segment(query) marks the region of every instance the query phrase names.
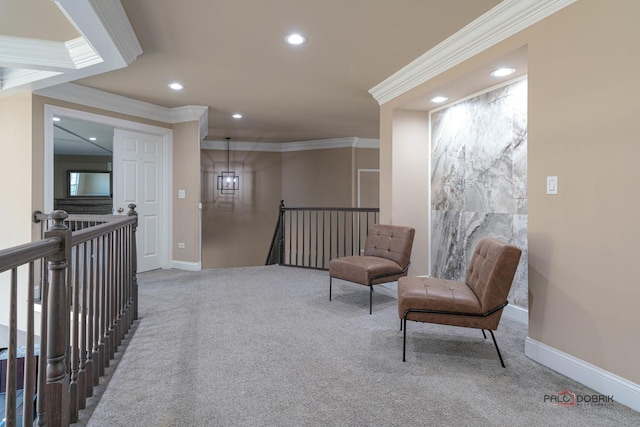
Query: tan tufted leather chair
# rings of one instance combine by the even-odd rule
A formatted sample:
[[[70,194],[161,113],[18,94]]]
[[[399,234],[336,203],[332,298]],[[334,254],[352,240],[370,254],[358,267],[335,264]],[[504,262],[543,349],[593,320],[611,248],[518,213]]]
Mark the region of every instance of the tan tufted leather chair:
[[[375,224],[370,229],[367,237],[363,256],[350,256],[332,259],[329,263],[330,284],[329,291],[329,298],[331,302],[332,282],[333,277],[368,286],[370,290],[370,315],[372,311],[372,303],[373,285],[397,280],[401,277],[406,276],[409,265],[415,231],[412,227]]]
[[[471,259],[464,282],[443,279],[423,277],[403,277],[398,282],[398,311],[401,321],[401,329],[404,329],[403,346],[403,361],[405,361],[406,343],[406,321],[409,320],[481,329],[486,339],[485,329],[489,330],[503,367],[505,366],[493,333],[497,328],[503,309],[508,303],[507,299],[521,255],[520,249],[495,238],[485,237],[480,240]]]

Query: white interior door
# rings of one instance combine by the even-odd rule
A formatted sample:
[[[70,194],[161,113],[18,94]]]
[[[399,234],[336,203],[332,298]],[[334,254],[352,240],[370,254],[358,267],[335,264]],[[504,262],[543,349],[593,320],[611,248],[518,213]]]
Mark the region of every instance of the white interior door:
[[[163,190],[165,175],[163,168],[163,138],[159,136],[118,129],[116,127],[114,134],[113,166],[114,170],[113,179],[114,185],[113,192],[115,213],[127,214],[128,205],[134,202],[138,214],[137,249],[138,272],[162,268],[163,264],[165,243],[165,233],[163,229]]]

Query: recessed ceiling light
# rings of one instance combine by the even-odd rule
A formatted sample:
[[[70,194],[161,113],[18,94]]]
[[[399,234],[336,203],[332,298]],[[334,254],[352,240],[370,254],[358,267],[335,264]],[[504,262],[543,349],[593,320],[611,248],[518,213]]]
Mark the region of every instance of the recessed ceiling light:
[[[95,141],[98,139],[95,137],[90,137],[89,140],[91,141]]]
[[[441,103],[444,102],[448,100],[448,98],[443,96],[437,96],[433,98],[432,97],[431,102],[437,103]]]
[[[52,120],[56,122],[62,121],[61,120],[61,118],[57,117],[53,117],[53,118]]]
[[[240,115],[242,114],[236,113],[232,115],[233,118],[238,119],[242,118],[244,116]]]
[[[512,74],[517,70],[513,68],[500,68],[491,72],[490,75],[494,77],[502,77],[507,76]]]
[[[293,33],[286,36],[285,39],[286,42],[292,45],[300,45],[306,43],[307,39],[306,37],[300,34],[296,33]]]
[[[185,87],[183,85],[177,82],[173,82],[168,85],[168,87],[174,90],[181,90]]]

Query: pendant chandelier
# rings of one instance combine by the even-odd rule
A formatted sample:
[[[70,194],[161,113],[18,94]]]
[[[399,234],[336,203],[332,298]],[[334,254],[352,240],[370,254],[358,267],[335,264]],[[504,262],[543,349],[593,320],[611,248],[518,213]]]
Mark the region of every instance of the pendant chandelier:
[[[217,188],[221,194],[234,194],[239,188],[239,177],[234,173],[236,172],[230,170],[230,138],[228,137],[224,139],[226,139],[227,145],[227,170],[222,172],[217,179]]]

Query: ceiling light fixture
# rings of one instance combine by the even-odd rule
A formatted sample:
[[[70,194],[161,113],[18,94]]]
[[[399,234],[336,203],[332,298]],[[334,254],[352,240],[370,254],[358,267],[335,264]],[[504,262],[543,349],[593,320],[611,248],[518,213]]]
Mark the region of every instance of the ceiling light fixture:
[[[443,96],[437,96],[433,98],[432,97],[431,102],[436,103],[440,103],[444,102],[448,100],[448,98]]]
[[[222,172],[217,178],[217,188],[220,192],[220,194],[234,194],[235,191],[239,189],[239,177],[234,173],[236,172],[230,170],[230,138],[228,137],[224,139],[226,139],[227,143],[227,170]]]
[[[236,113],[232,115],[233,118],[238,119],[239,119],[243,117],[242,114]]]
[[[185,87],[183,85],[177,82],[172,82],[174,83],[171,83],[167,86],[173,90],[181,90]]]
[[[57,122],[61,121],[61,118],[57,117],[53,117],[53,119],[51,119],[55,122]]]
[[[294,45],[300,45],[306,43],[307,39],[306,37],[298,33],[293,33],[291,34],[290,34],[285,37],[285,41],[289,44]]]
[[[98,139],[95,137],[90,137],[89,140],[91,141],[95,141]]]
[[[500,68],[491,72],[490,75],[493,77],[504,77],[512,74],[517,70],[514,68]]]

